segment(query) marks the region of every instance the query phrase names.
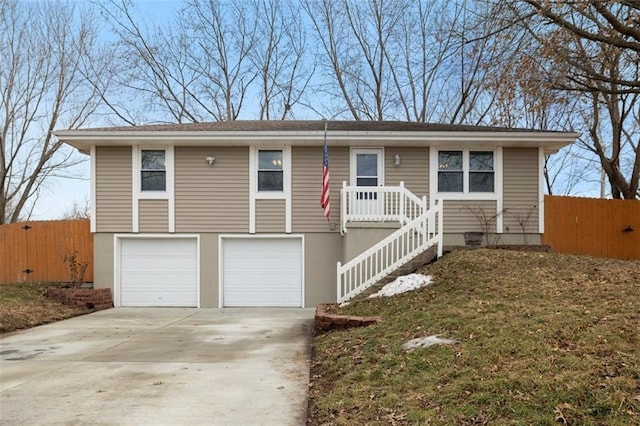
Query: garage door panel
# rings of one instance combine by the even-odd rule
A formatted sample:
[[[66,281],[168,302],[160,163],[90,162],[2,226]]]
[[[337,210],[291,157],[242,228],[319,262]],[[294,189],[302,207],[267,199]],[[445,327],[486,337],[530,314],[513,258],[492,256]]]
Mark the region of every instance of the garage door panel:
[[[142,238],[138,239],[122,239],[121,254],[121,306],[197,306],[197,288],[198,284],[197,273],[197,241],[192,238],[153,238],[149,239]]]
[[[225,239],[223,245],[223,300],[224,306],[302,306],[302,240],[298,238],[258,238],[254,239]]]

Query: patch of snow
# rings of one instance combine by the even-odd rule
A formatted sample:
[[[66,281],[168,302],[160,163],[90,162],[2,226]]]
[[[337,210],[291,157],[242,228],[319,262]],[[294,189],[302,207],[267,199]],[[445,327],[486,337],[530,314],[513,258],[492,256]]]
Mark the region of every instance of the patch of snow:
[[[413,339],[406,342],[402,345],[402,348],[408,351],[420,348],[425,348],[431,346],[440,344],[447,345],[453,345],[459,342],[457,340],[445,338],[441,338],[436,335],[432,335],[426,337]]]
[[[413,290],[417,289],[430,284],[433,282],[432,276],[413,273],[408,275],[399,277],[392,282],[386,285],[378,292],[369,296],[369,298],[382,297],[387,297]]]

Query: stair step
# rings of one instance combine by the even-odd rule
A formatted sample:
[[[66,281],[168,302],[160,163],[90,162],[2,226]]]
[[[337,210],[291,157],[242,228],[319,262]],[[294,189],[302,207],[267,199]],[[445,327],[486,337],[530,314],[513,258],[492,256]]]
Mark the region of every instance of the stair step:
[[[413,272],[421,266],[435,259],[442,243],[441,234],[442,214],[442,203],[438,203],[431,209],[427,210],[423,197],[423,209],[418,216],[405,223],[398,229],[368,249],[344,264],[339,263],[338,274],[338,302],[345,302],[375,284],[374,279],[386,274],[378,283],[386,283],[400,276]],[[403,257],[410,252],[414,253],[420,250],[424,251],[389,273],[390,265],[397,265]],[[386,266],[375,260],[384,253]],[[365,274],[356,275],[356,268],[366,268]],[[439,224],[437,232],[435,224]],[[433,245],[425,249],[429,244]]]
[[[430,247],[422,253],[417,256],[403,265],[399,267],[390,273],[385,277],[383,279],[379,280],[377,284],[385,284],[389,283],[393,281],[397,278],[401,276],[406,275],[413,272],[425,264],[429,263],[434,260],[437,256],[437,249],[434,247]]]

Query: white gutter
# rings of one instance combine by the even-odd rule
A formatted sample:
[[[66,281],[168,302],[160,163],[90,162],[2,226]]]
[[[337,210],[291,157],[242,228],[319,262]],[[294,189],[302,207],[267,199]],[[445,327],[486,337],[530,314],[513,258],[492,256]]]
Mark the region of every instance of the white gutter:
[[[191,140],[268,139],[315,139],[323,137],[325,131],[179,131],[131,131],[127,130],[117,131],[102,130],[96,131],[80,129],[76,130],[61,130],[53,132],[58,138],[64,140],[86,140],[97,139],[104,140],[128,138],[143,139],[172,139]],[[478,139],[487,140],[506,139],[517,140],[524,139],[528,140],[561,139],[574,140],[580,135],[576,133],[554,132],[502,131],[498,132],[484,131],[387,131],[333,131],[329,130],[326,136],[336,138],[378,140],[382,139],[407,140],[423,140]]]

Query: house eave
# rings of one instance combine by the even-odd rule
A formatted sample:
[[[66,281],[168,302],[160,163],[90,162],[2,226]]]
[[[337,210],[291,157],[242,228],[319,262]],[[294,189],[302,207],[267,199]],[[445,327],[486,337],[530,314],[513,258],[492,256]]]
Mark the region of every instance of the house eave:
[[[59,139],[83,152],[88,152],[91,146],[125,146],[150,144],[159,145],[190,146],[244,146],[265,145],[322,146],[324,133],[320,131],[151,131],[62,130],[53,132]],[[457,147],[490,146],[517,147],[543,147],[546,153],[552,153],[575,141],[579,135],[575,133],[551,132],[506,132],[434,131],[328,131],[327,139],[330,146],[426,146],[432,145]]]

